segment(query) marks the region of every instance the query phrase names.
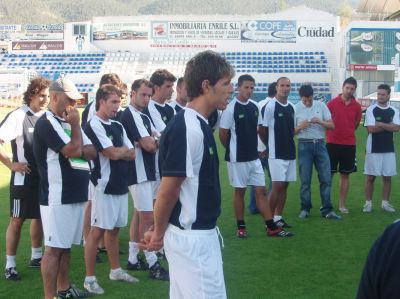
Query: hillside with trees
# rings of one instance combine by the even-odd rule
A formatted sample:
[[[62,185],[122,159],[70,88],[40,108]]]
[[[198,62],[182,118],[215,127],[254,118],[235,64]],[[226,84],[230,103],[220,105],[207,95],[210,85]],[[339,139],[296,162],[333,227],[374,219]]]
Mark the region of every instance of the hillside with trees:
[[[72,0],[67,1],[63,0],[0,0],[0,24],[43,23],[65,22],[89,20],[94,16],[118,16],[152,14],[161,14],[165,15],[178,14],[232,14],[249,15],[271,13],[291,7],[301,5],[306,5],[312,8],[323,10],[338,15],[347,14],[356,8],[358,0],[242,0],[204,0],[200,1],[196,0],[109,0],[105,1],[91,0],[82,1]]]

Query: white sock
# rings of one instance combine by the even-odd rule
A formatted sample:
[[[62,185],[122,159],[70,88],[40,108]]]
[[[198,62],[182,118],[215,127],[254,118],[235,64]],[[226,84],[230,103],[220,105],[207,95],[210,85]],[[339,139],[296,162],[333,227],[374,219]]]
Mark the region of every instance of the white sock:
[[[86,276],[85,278],[85,282],[92,282],[96,280],[96,276]]]
[[[15,256],[6,255],[6,269],[13,267],[16,267],[16,256],[14,255]]]
[[[42,258],[42,247],[34,248],[32,246],[31,251],[31,259],[37,259]]]
[[[386,205],[390,203],[389,202],[388,200],[382,200],[382,205]]]
[[[275,222],[276,222],[282,219],[282,216],[280,215],[275,215],[273,219],[274,221]]]
[[[129,245],[129,254],[128,261],[132,264],[134,264],[138,262],[137,256],[140,250],[137,243],[135,242],[131,242],[130,240]]]
[[[144,252],[146,259],[147,263],[148,263],[150,269],[157,261],[157,256],[155,252],[153,251],[150,252],[145,250]]]
[[[110,273],[114,275],[115,274],[123,270],[122,269],[121,267],[114,269],[110,269]]]

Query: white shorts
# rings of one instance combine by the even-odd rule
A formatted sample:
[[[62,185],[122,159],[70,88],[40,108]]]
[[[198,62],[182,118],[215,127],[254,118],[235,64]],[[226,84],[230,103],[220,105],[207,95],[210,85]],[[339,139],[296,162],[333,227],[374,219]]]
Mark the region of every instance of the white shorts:
[[[396,158],[395,153],[367,153],[365,158],[364,173],[365,175],[378,176],[393,176],[397,175],[396,162]]]
[[[272,159],[268,159],[269,167],[271,175],[271,181],[275,181],[286,182],[296,181],[296,160],[292,160]]]
[[[125,227],[127,225],[128,217],[128,194],[118,195],[113,195],[105,194],[102,188],[98,185],[95,189],[95,195],[92,201],[91,222],[91,226],[98,227],[102,229],[111,230],[115,228]]]
[[[91,201],[93,199],[95,190],[95,185],[90,181],[89,180],[88,191],[88,200]]]
[[[170,283],[170,299],[176,299],[187,298],[196,299],[205,298],[222,299],[226,298],[226,294],[222,263],[222,259],[218,235],[216,229],[208,230],[182,230],[172,225],[169,225],[164,236],[164,245],[165,253],[169,263]]]
[[[260,159],[247,162],[227,162],[227,167],[230,184],[232,187],[239,188],[245,188],[249,185],[256,186],[265,186],[265,175]]]
[[[153,211],[154,200],[158,191],[159,181],[147,181],[141,183],[129,186],[129,189],[133,198],[134,206],[137,210],[142,212]]]
[[[68,249],[74,244],[79,245],[82,239],[83,225],[85,201],[84,203],[79,203],[47,206],[41,205],[40,207],[44,237],[44,245],[50,247]]]

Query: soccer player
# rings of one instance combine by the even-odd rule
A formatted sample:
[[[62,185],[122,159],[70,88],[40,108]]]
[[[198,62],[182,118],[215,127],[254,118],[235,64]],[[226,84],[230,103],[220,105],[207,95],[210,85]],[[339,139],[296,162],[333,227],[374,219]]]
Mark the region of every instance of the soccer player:
[[[50,81],[40,77],[32,80],[28,86],[23,98],[24,102],[23,106],[9,113],[0,124],[0,161],[12,171],[10,183],[10,220],[6,234],[6,257],[5,278],[8,280],[19,280],[20,276],[16,269],[16,255],[21,233],[21,229],[25,219],[31,219],[30,230],[30,234],[32,249],[30,267],[40,267],[42,255],[42,242],[43,236],[39,202],[38,197],[38,190],[39,176],[33,154],[32,144],[34,127],[37,120],[43,113],[48,103]],[[9,157],[2,144],[8,143],[9,141],[12,145],[12,161]]]
[[[175,110],[169,105],[165,102],[170,99],[173,93],[173,87],[176,77],[168,71],[164,69],[159,69],[154,72],[150,78],[150,81],[153,85],[153,95],[149,102],[148,106],[143,112],[148,115],[153,122],[155,127],[157,131],[161,133],[165,128],[166,124],[171,120],[175,113]]]
[[[139,241],[143,239],[145,233],[153,223],[153,206],[158,186],[156,171],[158,167],[156,159],[156,152],[158,149],[158,138],[159,134],[155,129],[149,117],[142,112],[148,104],[152,94],[153,83],[143,79],[138,79],[133,82],[131,90],[131,103],[123,113],[121,121],[125,128],[129,139],[133,144],[137,143],[135,163],[129,166],[129,187],[134,201],[135,211],[131,222],[130,229],[129,254],[127,266],[127,270],[144,270],[149,269],[149,277],[153,279],[162,280],[169,280],[168,272],[161,266],[157,260],[157,256],[155,252],[144,251],[147,264],[138,256],[139,250]]]
[[[176,113],[177,113],[183,109],[186,105],[188,101],[188,99],[186,87],[183,77],[181,77],[177,80],[176,89],[177,95],[175,100],[168,104],[174,108]]]
[[[79,112],[75,107],[76,101],[82,98],[73,82],[64,78],[60,78],[50,84],[50,99],[49,110],[37,120],[34,130],[33,143],[33,150],[40,177],[39,194],[40,209],[44,233],[45,251],[42,259],[41,268],[44,287],[45,299],[58,298],[66,298],[83,297],[88,294],[70,286],[69,273],[70,251],[72,244],[80,244],[82,234],[84,206],[88,196],[88,183],[89,179],[88,164],[85,160],[95,159],[96,151],[90,141],[82,131],[80,125]]]
[[[251,100],[254,88],[255,82],[254,78],[246,74],[238,78],[238,96],[232,100],[222,114],[220,124],[219,134],[222,145],[226,148],[225,160],[227,161],[227,166],[230,184],[234,189],[234,199],[233,203],[237,225],[237,231],[236,235],[240,238],[248,237],[244,217],[244,198],[247,185],[255,186],[256,200],[266,226],[268,236],[276,236],[285,237],[294,235],[277,227],[273,220],[273,216],[269,207],[265,187],[265,175],[260,161],[258,157],[257,146],[257,128],[261,121],[257,104]]]
[[[119,76],[115,73],[107,73],[102,76],[100,80],[99,85],[100,87],[105,84],[111,84],[120,88],[123,89],[124,85],[126,86],[126,84],[122,82],[122,81]],[[82,117],[81,124],[82,128],[84,129],[86,125],[96,113],[94,101],[93,101],[86,106],[82,113]],[[127,94],[127,87],[126,89],[126,96]],[[116,118],[118,118],[117,115]]]
[[[382,176],[382,202],[381,206],[384,211],[391,212],[395,212],[395,208],[389,203],[389,199],[391,190],[391,177],[397,175],[395,151],[393,137],[393,133],[400,130],[399,110],[391,106],[389,102],[391,90],[389,85],[382,84],[377,87],[377,102],[369,107],[366,112],[364,125],[369,132],[366,147],[366,153],[364,173],[366,175],[365,188],[366,203],[363,208],[363,212],[372,212],[372,203],[374,184],[376,176]]]
[[[257,147],[259,158],[263,167],[265,173],[266,169],[269,179],[268,194],[272,188],[271,177],[268,165],[268,149],[258,135],[258,149]],[[263,100],[257,103],[261,117],[262,119],[265,113],[265,108],[269,101],[273,99],[276,94],[276,81],[268,85],[268,96]],[[255,194],[255,190],[254,186],[250,186],[250,199],[248,209],[251,214],[255,214],[259,213],[256,204]]]
[[[115,86],[121,89],[121,104],[128,93],[127,87],[125,83],[123,83],[118,75],[114,73],[107,73],[102,76],[99,83],[99,87],[105,84],[110,84]],[[84,240],[86,240],[90,231],[91,223],[91,214],[92,198],[94,189],[93,184],[89,181],[89,197],[86,206],[85,210],[84,223]],[[92,118],[96,113],[95,104],[95,100],[87,105],[82,113],[81,127],[84,129],[86,125]],[[98,253],[107,251],[104,246],[104,239],[100,239],[98,246]],[[123,110],[119,109],[115,118],[118,120]],[[100,262],[102,261],[99,255],[96,255],[96,261]]]
[[[330,111],[335,128],[327,131],[327,147],[330,159],[332,177],[339,169],[340,175],[339,211],[344,214],[349,212],[345,205],[349,187],[349,177],[351,173],[356,171],[356,142],[355,131],[358,127],[361,120],[361,106],[356,100],[353,95],[357,87],[357,82],[353,77],[349,77],[343,82],[342,89],[342,93],[335,98],[329,101],[327,105]]]
[[[298,136],[298,148],[299,174],[301,182],[300,196],[301,206],[301,211],[298,218],[304,219],[308,217],[312,208],[311,197],[311,185],[313,166],[315,165],[318,175],[320,189],[321,205],[320,211],[323,218],[340,220],[342,218],[333,211],[331,200],[331,185],[330,162],[325,143],[325,132],[334,128],[329,110],[324,103],[313,100],[314,91],[311,85],[302,85],[299,90],[301,101],[296,104],[296,125],[295,132]]]
[[[287,100],[291,89],[291,81],[286,77],[280,77],[276,82],[276,95],[274,99],[270,101],[265,108],[265,113],[262,125],[259,129],[259,134],[262,141],[266,144],[268,143],[269,154],[268,163],[270,168],[272,184],[269,201],[272,213],[275,213],[274,220],[279,227],[291,227],[285,221],[282,216],[287,194],[287,189],[290,181],[296,181],[296,159],[294,138],[295,116],[295,106]]]
[[[221,253],[216,226],[216,222],[221,210],[221,194],[218,170],[218,160],[216,144],[211,129],[207,123],[207,119],[212,110],[225,108],[233,90],[230,79],[234,76],[234,71],[231,65],[217,53],[210,51],[206,51],[198,54],[187,63],[184,76],[190,100],[186,108],[172,119],[165,130],[160,141],[160,161],[162,178],[160,187],[155,204],[154,213],[155,219],[154,230],[146,233],[144,242],[147,250],[157,250],[165,244],[165,251],[169,262],[170,276],[170,298],[226,298]]]
[[[119,88],[109,84],[104,84],[96,91],[96,114],[86,126],[85,131],[99,153],[94,162],[95,166],[91,173],[91,181],[95,187],[92,203],[91,222],[91,229],[86,242],[85,251],[86,277],[84,283],[85,289],[94,294],[103,294],[105,290],[98,284],[95,274],[95,266],[97,247],[98,242],[104,237],[110,266],[109,279],[114,280],[125,281],[131,283],[139,281],[121,269],[119,258],[119,240],[118,236],[120,228],[127,226],[128,216],[128,166],[126,162],[135,159],[135,151],[121,123],[113,120],[119,108],[121,92]]]

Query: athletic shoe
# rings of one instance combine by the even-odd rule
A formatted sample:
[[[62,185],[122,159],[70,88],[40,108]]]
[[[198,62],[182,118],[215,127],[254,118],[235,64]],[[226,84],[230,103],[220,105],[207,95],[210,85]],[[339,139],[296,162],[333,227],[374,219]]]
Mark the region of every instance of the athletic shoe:
[[[382,209],[387,212],[391,212],[392,213],[396,211],[394,207],[387,201],[382,201]]]
[[[348,214],[349,212],[349,210],[347,208],[343,207],[338,209],[340,210],[339,211],[343,214]]]
[[[237,229],[237,233],[236,234],[238,238],[246,238],[247,236],[247,232],[245,228],[239,228],[241,229]]]
[[[372,201],[366,201],[365,205],[363,207],[363,212],[366,213],[370,213],[372,210]]]
[[[138,255],[137,258],[137,262],[135,263],[134,264],[128,261],[126,268],[127,270],[131,270],[140,271],[147,270],[149,269],[148,265],[141,256]]]
[[[157,258],[160,259],[167,260],[166,256],[164,252],[159,252],[161,251],[157,252],[156,251]]]
[[[16,269],[16,267],[9,267],[11,268],[6,268],[4,274],[5,274],[5,278],[6,280],[15,281],[21,280],[21,278]]]
[[[41,262],[42,258],[38,258],[36,259],[32,259],[29,264],[28,267],[35,268],[40,268],[41,266]]]
[[[152,279],[164,281],[169,281],[169,275],[168,271],[163,268],[158,261],[153,266],[149,268],[149,277]]]
[[[123,281],[131,283],[135,283],[140,281],[136,278],[132,276],[125,271],[121,269],[118,270],[120,271],[114,272],[110,272],[109,276],[110,280],[119,281]]]
[[[290,237],[294,236],[294,234],[290,232],[286,231],[279,227],[277,229],[273,230],[272,230],[268,228],[267,231],[267,236],[272,237]]]
[[[104,294],[104,289],[98,284],[97,279],[92,280],[94,281],[89,281],[85,280],[84,284],[84,288],[89,292],[93,294],[99,295]]]
[[[330,212],[325,215],[326,220],[327,219],[334,220],[341,220],[342,218],[342,217],[338,215],[333,211]]]
[[[301,219],[303,219],[307,218],[310,214],[307,210],[302,210],[299,215],[298,217]]]
[[[285,228],[291,228],[292,226],[285,222],[285,221],[282,217],[281,219],[275,222],[275,223],[278,227]]]
[[[78,289],[73,286],[69,286],[71,287],[65,291],[58,291],[57,294],[57,298],[85,298],[92,297],[93,295],[93,294],[86,291],[83,291]]]

